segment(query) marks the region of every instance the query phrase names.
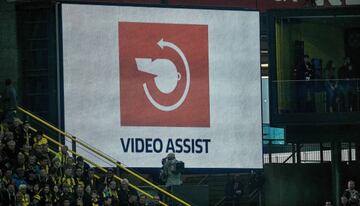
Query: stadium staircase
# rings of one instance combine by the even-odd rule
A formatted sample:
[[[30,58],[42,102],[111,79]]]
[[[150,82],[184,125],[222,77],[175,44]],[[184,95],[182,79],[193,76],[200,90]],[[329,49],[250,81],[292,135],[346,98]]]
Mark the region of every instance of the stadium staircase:
[[[130,180],[129,186],[133,189],[137,191],[138,193],[143,194],[150,199],[153,199],[154,195],[150,191],[156,191],[156,194],[162,194],[159,196],[168,197],[165,199],[170,199],[173,205],[183,205],[188,206],[192,205],[192,204],[172,194],[161,186],[155,184],[133,170],[128,168],[118,161],[101,151],[97,149],[78,138],[56,127],[45,120],[30,112],[23,108],[18,107],[18,111],[30,120],[32,126],[29,128],[36,133],[37,130],[34,125],[38,128],[47,128],[48,133],[53,135],[57,135],[62,138],[71,143],[75,143],[83,149],[89,154],[95,156],[96,158],[108,163],[110,165],[115,168],[118,168],[122,170],[126,173]],[[88,158],[76,152],[74,148],[71,151],[69,148],[69,152],[75,157],[82,157],[88,164],[97,169],[101,173],[97,174],[97,178],[100,178],[100,176],[108,171],[107,169],[97,164]],[[52,144],[49,148],[50,152],[57,153],[58,148],[64,145],[55,139],[61,139],[59,138],[53,138],[49,136],[44,134],[43,136]],[[137,186],[134,182],[140,183],[141,182],[146,185],[152,188],[152,190],[146,190],[141,187]],[[123,179],[116,174],[114,174],[114,178],[120,181]],[[168,206],[169,204],[163,201],[160,201],[160,204],[164,206]],[[138,180],[136,181],[130,181],[132,180]]]

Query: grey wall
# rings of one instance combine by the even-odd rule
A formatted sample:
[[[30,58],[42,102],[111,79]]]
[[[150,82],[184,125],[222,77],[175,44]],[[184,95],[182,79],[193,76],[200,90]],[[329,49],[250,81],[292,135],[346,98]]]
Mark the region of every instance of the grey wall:
[[[2,92],[4,87],[4,80],[8,78],[12,79],[15,83],[16,86],[20,86],[16,84],[18,84],[20,77],[18,58],[17,35],[16,34],[16,17],[15,4],[11,3],[7,3],[5,0],[1,0],[0,3],[0,92]]]
[[[331,200],[331,164],[303,164],[299,165],[291,164],[264,165],[265,177],[266,181],[264,187],[264,191],[265,197],[264,201],[266,206],[314,206],[323,205],[326,200]]]

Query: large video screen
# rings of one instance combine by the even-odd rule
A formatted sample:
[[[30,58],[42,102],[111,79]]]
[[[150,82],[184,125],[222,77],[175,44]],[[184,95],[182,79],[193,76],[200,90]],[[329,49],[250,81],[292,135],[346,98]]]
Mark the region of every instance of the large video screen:
[[[261,83],[260,71],[259,20],[259,12],[255,11],[196,9],[97,5],[62,4],[61,10],[63,71],[64,119],[66,131],[74,135],[130,167],[145,168],[161,168],[161,160],[169,153],[175,153],[177,159],[184,161],[186,168],[218,168],[251,169],[262,168]],[[78,151],[98,163],[104,164],[78,147]]]

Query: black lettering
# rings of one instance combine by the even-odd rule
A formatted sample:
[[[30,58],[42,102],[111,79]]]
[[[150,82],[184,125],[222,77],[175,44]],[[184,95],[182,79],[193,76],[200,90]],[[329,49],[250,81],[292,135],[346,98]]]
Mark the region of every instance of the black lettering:
[[[157,138],[155,140],[154,138],[153,144],[153,148],[156,153],[160,153],[161,152],[163,148],[163,144],[161,140]],[[160,147],[157,147],[158,146]]]
[[[191,139],[191,153],[194,153],[195,146],[194,143],[194,139]]]
[[[195,144],[197,149],[194,151],[197,153],[202,153],[202,145],[200,143],[203,141],[200,139],[198,139],[194,142],[197,142]],[[200,150],[197,150],[198,149]]]
[[[169,150],[172,150],[173,153],[175,153],[174,146],[172,139],[169,139],[168,142],[166,150],[166,153],[169,153]]]
[[[146,138],[145,141],[145,149],[146,153],[152,153],[153,152],[152,149],[152,139],[150,138]]]
[[[211,142],[211,139],[203,139],[203,142],[205,142],[205,153],[208,153],[208,143]]]
[[[129,149],[130,141],[130,139],[127,139],[126,145],[125,147],[124,139],[122,138],[120,138],[122,147],[124,152],[127,153]]]
[[[182,139],[176,139],[175,144],[175,145],[178,149],[177,148],[176,153],[181,153],[183,150],[182,144],[180,143],[182,143]]]
[[[183,153],[184,152],[185,153],[189,153],[191,149],[189,144],[190,140],[191,139],[184,139],[183,143],[184,147]]]
[[[144,140],[139,138],[136,138],[135,141],[136,148],[136,152],[139,153],[144,151]],[[142,144],[139,144],[140,143]]]

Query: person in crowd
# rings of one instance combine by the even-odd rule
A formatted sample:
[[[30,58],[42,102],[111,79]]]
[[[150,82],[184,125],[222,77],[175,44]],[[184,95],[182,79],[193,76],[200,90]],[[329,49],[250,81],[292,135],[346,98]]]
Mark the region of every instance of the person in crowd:
[[[21,184],[19,187],[19,192],[21,193],[22,197],[22,205],[29,205],[30,203],[30,197],[28,193],[27,192],[27,186],[25,184]]]
[[[40,170],[40,167],[38,163],[37,162],[37,158],[35,154],[31,154],[29,157],[28,161],[27,170],[32,170],[36,172],[36,174],[39,174]]]
[[[154,195],[152,200],[150,206],[160,206],[161,205],[160,202],[160,197],[158,195]]]
[[[101,190],[102,192],[105,188],[107,186],[111,183],[110,182],[114,180],[114,172],[112,168],[109,168],[107,172],[102,179],[102,185]]]
[[[98,179],[95,176],[95,170],[92,168],[91,167],[88,171],[88,175],[86,177],[86,181],[85,179],[86,185],[91,186],[89,187],[93,190],[98,190],[100,188],[100,184]]]
[[[119,199],[120,205],[128,205],[130,197],[135,195],[136,196],[135,192],[129,188],[129,183],[128,179],[125,178],[121,180],[120,184],[119,195]]]
[[[19,190],[20,185],[25,185],[26,187],[27,183],[25,179],[24,169],[22,168],[17,168],[16,171],[17,172],[13,175],[12,180],[15,184],[16,188],[18,188]]]
[[[14,118],[12,125],[10,130],[13,132],[14,138],[14,139],[19,146],[20,147],[24,144],[22,132],[22,121],[18,118]]]
[[[62,177],[64,173],[63,168],[60,161],[57,157],[54,157],[52,160],[52,174],[53,172],[55,177],[56,175],[56,178],[61,177]]]
[[[90,166],[85,162],[84,161],[82,157],[80,156],[78,156],[76,160],[76,166],[77,168],[81,168],[84,173],[87,173],[90,168]]]
[[[7,189],[3,191],[3,198],[2,202],[4,205],[13,206],[15,205],[15,201],[16,195],[15,185],[13,184],[8,184],[6,188]]]
[[[39,183],[41,186],[42,188],[45,185],[51,184],[51,185],[55,184],[51,181],[53,180],[49,177],[48,172],[46,169],[47,168],[42,168],[41,170],[40,168],[39,179]]]
[[[83,185],[78,185],[77,184],[76,189],[74,196],[74,200],[75,198],[76,200],[81,202],[84,205],[90,205],[91,203],[91,197],[87,195],[86,194],[84,190],[84,189]]]
[[[225,190],[226,190],[225,192],[227,196],[234,204],[239,202],[241,197],[244,193],[244,186],[241,182],[240,180],[240,176],[238,175],[229,178],[229,179],[226,185]]]
[[[131,195],[129,198],[129,206],[138,206],[138,199],[137,195]]]
[[[113,204],[112,200],[114,200],[110,197],[106,197],[105,199],[104,197],[104,206],[112,206],[116,204]]]
[[[54,184],[51,193],[52,191],[52,202],[54,206],[60,205],[61,201],[61,196],[60,192],[59,187],[56,183],[55,186]]]
[[[26,145],[24,144],[31,145],[32,145],[34,136],[33,132],[30,129],[30,125],[29,120],[28,122],[27,120],[23,122],[21,128],[22,144],[19,145]]]
[[[5,149],[6,158],[5,159],[6,162],[13,167],[15,167],[17,160],[17,155],[19,151],[19,150],[16,145],[16,142],[13,140],[11,140],[7,142],[7,147]]]
[[[75,170],[75,174],[74,178],[76,183],[76,185],[83,185],[81,186],[85,187],[85,180],[83,172],[83,169],[79,167],[78,166]]]
[[[177,160],[174,153],[169,153],[165,159],[164,163],[163,168],[160,175],[165,182],[166,182],[166,187],[176,186],[177,185],[181,185],[182,183],[181,176],[181,172],[177,167],[177,163],[181,162]]]
[[[103,192],[103,198],[106,199],[110,197],[112,200],[112,205],[119,205],[119,192],[116,181],[115,180],[111,180],[108,186],[106,186]]]
[[[53,202],[53,198],[52,196],[53,194],[51,193],[50,186],[49,184],[45,184],[43,187],[43,189],[40,194],[40,199],[41,205],[45,205],[47,203],[51,203]]]
[[[31,203],[31,206],[37,206],[42,204],[40,204],[41,198],[39,194],[38,194],[37,194],[33,196],[33,199]]]
[[[91,205],[94,206],[100,206],[101,204],[100,198],[98,194],[97,190],[92,190],[91,193]]]
[[[6,188],[9,184],[13,184],[13,182],[12,177],[13,173],[11,168],[7,168],[5,171],[4,175],[2,179],[2,182],[5,186]]]
[[[63,203],[68,199],[71,204],[73,201],[74,194],[71,189],[71,188],[68,183],[67,184],[66,182],[61,184],[62,186],[62,192],[60,196]]]
[[[34,144],[39,145],[47,144],[48,142],[46,138],[44,137],[44,133],[41,131],[37,131],[34,138],[33,137]]]
[[[71,159],[71,158],[68,152],[68,147],[65,145],[64,145],[60,147],[60,152],[57,153],[56,156],[60,161],[62,166],[66,165],[69,159]]]
[[[30,155],[30,152],[32,148],[29,144],[24,144],[22,148],[21,149],[22,152],[25,158],[25,160],[28,160]]]
[[[297,85],[296,83],[297,93],[297,99],[299,112],[311,112],[314,107],[313,103],[314,101],[312,89],[312,85],[313,85],[311,81],[314,77],[314,72],[311,64],[309,55],[305,54],[303,57],[303,61],[298,65],[298,69],[296,69],[297,74],[296,75],[296,80],[298,80]]]
[[[325,84],[326,96],[326,108],[328,112],[333,112],[337,109],[338,95],[338,84],[336,76],[336,71],[335,73],[336,68],[333,62],[331,60],[327,62],[326,69],[326,80]]]
[[[347,206],[358,206],[360,202],[360,196],[359,192],[355,189],[355,181],[351,180],[349,180],[347,184],[347,188],[344,192],[341,198],[342,205],[343,204]]]
[[[142,193],[139,197],[139,204],[137,205],[142,206],[147,206],[147,204],[146,200],[147,200],[145,195],[143,194]]]
[[[71,165],[67,165],[64,172],[64,178],[63,176],[60,182],[64,185],[65,184],[69,187],[69,191],[72,192],[73,192],[75,188],[74,187],[76,186],[76,182],[73,176],[73,170]]]
[[[33,192],[33,186],[38,183],[39,183],[39,179],[37,174],[36,176],[36,171],[32,170],[27,170],[26,181],[28,185],[29,191],[32,192]]]
[[[4,121],[10,123],[12,123],[14,118],[16,117],[17,101],[17,93],[15,88],[12,83],[12,80],[10,79],[6,79],[5,82],[5,88],[2,99],[4,107]]]
[[[351,112],[353,109],[353,98],[354,84],[353,79],[355,76],[353,68],[351,61],[349,57],[344,57],[344,61],[343,65],[339,68],[338,74],[339,82],[340,105],[340,107],[341,111],[346,112]]]

